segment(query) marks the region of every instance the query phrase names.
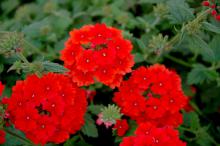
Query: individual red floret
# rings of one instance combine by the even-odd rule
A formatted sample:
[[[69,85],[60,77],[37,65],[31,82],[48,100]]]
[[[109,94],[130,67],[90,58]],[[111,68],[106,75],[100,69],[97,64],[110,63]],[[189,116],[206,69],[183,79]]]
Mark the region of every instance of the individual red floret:
[[[94,79],[94,72],[84,72],[80,70],[76,69],[74,69],[73,71],[72,69],[71,75],[73,82],[77,82],[77,85],[80,86],[84,86],[84,85],[86,86],[94,83],[95,82]]]
[[[115,28],[106,26],[105,24],[97,24],[93,25],[87,25],[79,29],[75,29],[70,32],[70,37],[65,44],[65,48],[61,52],[61,58],[64,62],[65,67],[71,71],[69,73],[72,78],[73,82],[76,82],[78,86],[86,86],[92,84],[96,81],[100,82],[112,88],[119,87],[122,79],[122,75],[131,72],[131,69],[134,64],[134,59],[131,53],[132,49],[132,45],[130,41],[123,38],[121,31]],[[103,77],[103,72],[105,76],[106,75],[111,75],[108,77]],[[105,69],[109,73],[105,75]]]
[[[94,56],[94,52],[91,50],[86,50],[83,52],[84,53],[80,55],[76,62],[77,66],[76,66],[78,70],[80,70],[84,72],[94,71],[96,66],[95,60],[96,58]]]
[[[6,103],[8,105],[6,110],[10,115],[10,121],[14,124],[16,128],[24,132],[26,136],[36,144],[40,144],[43,145],[49,142],[61,143],[68,139],[70,134],[76,133],[81,127],[84,123],[84,115],[86,111],[86,106],[87,104],[85,91],[80,89],[67,77],[63,75],[59,74],[52,73],[48,73],[40,78],[35,75],[31,75],[27,77],[24,81],[17,81],[16,85],[12,89],[12,94]]]
[[[61,55],[62,53],[61,58],[63,60],[65,60],[65,64],[69,65],[73,65],[82,53],[83,49],[83,48],[80,44],[76,44],[72,43],[72,41],[70,38],[68,41],[67,39],[66,46],[69,46],[65,48],[67,49],[62,50]]]
[[[204,6],[209,6],[210,5],[209,1],[203,1],[202,4]]]
[[[127,131],[129,128],[129,124],[128,126],[127,120],[123,119],[121,120],[116,120],[116,123],[113,128],[114,129],[117,131],[117,135],[120,136],[124,136],[124,135]]]

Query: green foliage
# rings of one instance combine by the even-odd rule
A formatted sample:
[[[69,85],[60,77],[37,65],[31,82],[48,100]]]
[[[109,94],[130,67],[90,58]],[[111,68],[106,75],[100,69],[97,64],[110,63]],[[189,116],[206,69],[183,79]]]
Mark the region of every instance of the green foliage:
[[[77,134],[77,136],[75,136],[67,140],[63,145],[64,146],[91,146],[91,145],[87,143],[83,140],[80,140],[80,138]]]
[[[92,114],[97,115],[100,113],[101,113],[101,112],[104,107],[104,105],[91,105],[89,106],[88,106],[87,110],[92,113]]]
[[[219,47],[220,41],[220,35],[215,35],[209,44],[209,45],[213,52],[215,57],[214,56],[214,60],[215,62],[219,62],[220,60],[220,51]]]
[[[204,29],[208,31],[209,31],[219,34],[220,32],[220,27],[219,27],[207,22],[203,22],[202,24]]]
[[[25,138],[24,134],[18,130],[15,129],[11,127],[9,127],[5,130],[9,131],[11,131],[6,133],[6,142],[0,146],[31,146],[32,144],[28,142],[28,141],[23,138]],[[8,134],[12,131],[13,131],[13,134]],[[19,138],[17,137],[22,137],[23,139]]]
[[[168,0],[167,3],[167,4],[169,8],[170,14],[169,18],[173,24],[181,24],[193,19],[194,17],[192,9],[190,9],[189,5],[184,1],[186,0]]]
[[[95,124],[95,122],[90,114],[87,113],[85,116],[85,122],[84,126],[83,126],[81,131],[84,132],[82,133],[89,137],[98,137],[98,132],[97,128]]]
[[[45,72],[53,72],[60,73],[64,73],[68,71],[68,69],[67,69],[61,65],[60,64],[47,61],[45,61],[42,63],[43,69]]]
[[[200,124],[200,120],[198,115],[194,112],[190,112],[188,113],[184,112],[184,124],[180,127],[179,128],[181,132],[189,132],[193,134],[194,136],[189,139],[187,140],[189,140],[196,143],[200,146],[212,146],[213,144],[217,146],[219,144],[210,136],[209,132],[210,126],[204,126],[204,127]]]
[[[198,50],[201,54],[203,56],[204,60],[206,60],[210,62],[214,61],[215,60],[215,56],[213,51],[205,41],[201,39],[198,35],[191,35],[193,36],[189,36],[189,39],[188,37],[190,43],[197,49],[198,49]]]
[[[210,70],[212,69],[207,68],[204,66],[200,64],[196,65],[195,65],[193,69],[189,72],[187,79],[187,82],[190,84],[201,84],[205,82],[206,81],[211,81],[216,80],[219,75],[215,70]]]

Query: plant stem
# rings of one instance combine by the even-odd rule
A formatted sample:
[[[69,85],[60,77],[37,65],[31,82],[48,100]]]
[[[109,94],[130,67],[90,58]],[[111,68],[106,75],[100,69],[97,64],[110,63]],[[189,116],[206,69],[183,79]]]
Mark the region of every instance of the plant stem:
[[[194,67],[190,64],[182,60],[168,54],[167,54],[164,56],[174,62],[189,68],[190,68]]]
[[[207,135],[207,139],[209,139],[214,145],[219,146],[220,146],[220,144],[215,141],[208,133]]]
[[[30,63],[22,53],[17,53],[17,55],[21,61],[22,61],[28,65],[30,64]]]
[[[4,129],[4,131],[12,136],[13,136],[20,140],[20,141],[30,145],[35,145],[33,143],[21,136],[7,129]]]
[[[180,126],[180,127],[177,128],[180,129],[184,131],[190,132],[194,134],[198,133],[197,132],[185,127]]]

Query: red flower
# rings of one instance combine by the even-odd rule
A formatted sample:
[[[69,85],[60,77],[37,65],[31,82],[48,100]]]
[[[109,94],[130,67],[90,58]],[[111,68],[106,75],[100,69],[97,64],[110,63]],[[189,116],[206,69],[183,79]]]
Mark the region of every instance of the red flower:
[[[93,79],[94,75],[94,72],[84,72],[80,70],[76,69],[74,69],[73,71],[72,69],[71,75],[73,82],[77,82],[77,84],[78,86],[89,85],[94,83],[94,77]]]
[[[213,1],[203,1],[202,4],[203,6],[208,7],[212,9],[211,11],[211,15],[218,21],[220,21],[220,16],[219,12],[220,8],[219,10],[219,5],[214,1],[216,0],[211,0]]]
[[[121,146],[177,146],[175,145],[182,146],[186,146],[186,143],[181,141],[179,138],[179,136],[178,131],[173,129],[170,127],[158,128],[154,126],[153,126],[149,123],[142,123],[142,124],[138,126],[137,131],[136,129],[135,134],[137,135],[129,137],[125,137],[120,145]]]
[[[124,136],[124,135],[127,131],[129,128],[129,124],[128,126],[127,120],[123,119],[124,120],[116,120],[116,123],[114,127],[112,128],[117,130],[117,135],[120,136]]]
[[[181,122],[176,123],[172,121],[161,123],[160,121],[165,121],[163,120],[172,118],[172,116],[177,114],[187,103],[187,99],[183,92],[181,88],[181,81],[179,76],[175,72],[168,70],[165,66],[156,64],[147,68],[142,66],[137,69],[133,71],[131,76],[128,80],[123,82],[119,89],[119,92],[116,92],[113,101],[117,103],[121,108],[122,113],[130,117],[135,120],[139,123],[147,121],[150,121],[156,125],[162,125],[160,124],[167,125],[164,123],[168,123],[171,126],[179,126],[176,124]]]
[[[145,122],[147,123],[142,123],[138,125],[138,127],[135,132],[136,135],[150,135],[151,133],[151,129],[155,128],[156,126],[153,124],[149,122]]]
[[[3,91],[5,87],[0,80],[0,96],[1,96]]]
[[[98,66],[102,66],[111,65],[114,63],[115,57],[115,50],[110,48],[102,48],[102,49],[95,51],[95,52],[94,56],[96,60],[95,62],[96,62]]]
[[[217,15],[217,11],[216,10],[212,10],[211,12],[212,16],[216,16]]]
[[[70,39],[68,39],[65,45],[69,47],[66,47],[66,49],[62,50],[62,57],[61,55],[62,60],[65,60],[65,64],[68,65],[73,65],[75,63],[75,59],[72,58],[74,58],[78,59],[81,54],[83,50],[83,48],[80,44],[76,44],[72,43],[72,40]]]
[[[84,72],[94,71],[96,66],[94,54],[95,53],[91,50],[85,50],[79,57],[76,61],[77,67],[76,65],[77,69],[78,69]]]
[[[14,123],[16,128],[21,130],[27,132],[34,130],[37,128],[37,124],[36,120],[40,119],[39,118],[38,112],[37,109],[29,108],[31,109],[27,108],[26,109],[24,108],[22,109],[18,108],[20,109],[16,111],[16,119]]]
[[[104,83],[108,83],[113,81],[112,80],[114,79],[115,72],[114,68],[110,68],[106,66],[102,66],[104,67],[100,67],[96,70],[95,75],[97,79],[98,80]]]
[[[165,112],[166,112],[166,109],[164,104],[163,101],[160,101],[162,100],[157,98],[151,97],[150,96],[146,102],[146,112],[149,118],[150,117],[151,119],[155,119],[163,117]]]
[[[203,1],[202,4],[204,6],[209,6],[210,5],[209,1]]]
[[[10,119],[14,126],[25,133],[27,137],[35,143],[44,145],[48,142],[61,143],[68,139],[70,134],[76,133],[81,127],[84,123],[84,115],[86,111],[86,95],[84,91],[80,89],[69,80],[66,76],[59,74],[49,73],[40,78],[35,75],[28,76],[26,80],[22,81],[17,81],[16,85],[13,87],[11,96],[5,104],[8,104],[7,111],[10,115]]]
[[[70,32],[70,37],[65,44],[65,48],[61,52],[61,58],[64,62],[65,67],[69,69],[73,82],[77,82],[78,86],[83,86],[92,84],[96,81],[100,82],[104,84],[113,88],[120,86],[120,83],[122,79],[122,75],[131,72],[131,69],[134,64],[134,59],[131,53],[132,49],[132,45],[130,41],[123,38],[121,31],[115,28],[108,27],[104,24],[96,24],[94,25],[87,25],[79,29],[75,29]],[[103,77],[108,75],[108,77]]]
[[[216,14],[216,18],[215,16],[216,20],[220,21],[220,14],[218,14],[217,16]]]
[[[5,139],[6,133],[2,130],[0,130],[0,144],[4,144],[6,140]]]

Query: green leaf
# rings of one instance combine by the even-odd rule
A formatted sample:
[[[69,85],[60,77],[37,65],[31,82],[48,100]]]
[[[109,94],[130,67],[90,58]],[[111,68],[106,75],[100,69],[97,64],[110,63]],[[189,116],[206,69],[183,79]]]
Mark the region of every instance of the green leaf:
[[[203,59],[207,61],[212,62],[215,60],[215,56],[213,51],[208,44],[197,35],[190,35],[188,39],[189,39],[189,43],[193,44],[192,45],[198,49],[199,49],[199,51],[203,57]]]
[[[26,144],[28,143],[24,142],[15,136],[13,136],[10,134],[6,133],[6,142],[0,146],[19,146],[28,145]],[[6,128],[11,131],[17,135],[21,136],[21,137],[25,138],[24,134],[22,132],[11,127]]]
[[[48,18],[50,22],[50,24],[53,28],[54,31],[60,34],[65,33],[63,34],[67,33],[63,31],[67,30],[68,26],[70,26],[72,22],[72,20],[70,16],[70,13],[68,11],[64,10],[61,10],[53,13],[55,14],[53,15]],[[57,23],[54,23],[55,22]]]
[[[201,84],[206,81],[209,82],[207,81],[212,81],[216,79],[217,79],[218,75],[218,74],[215,70],[211,70],[200,64],[196,65],[195,66],[189,73],[187,77],[187,83],[190,84]]]
[[[6,15],[7,14],[9,13],[19,5],[19,1],[17,0],[6,0],[8,1],[4,1],[1,5],[1,7]]]
[[[153,3],[151,4],[157,3],[161,3],[167,1],[165,0],[140,0],[139,3]]]
[[[203,127],[198,130],[198,131],[196,143],[200,145],[198,146],[212,146],[212,143],[214,140],[209,134],[207,131],[208,128],[207,127]]]
[[[64,146],[75,146],[76,141],[79,139],[79,136],[77,135],[67,140],[63,145]]]
[[[140,53],[135,53],[134,55],[134,59],[135,63],[138,63],[146,61],[145,60],[144,55]]]
[[[170,13],[169,18],[171,21],[171,23],[176,24],[181,24],[190,20],[194,19],[194,17],[192,9],[190,9],[188,4],[184,1],[186,0],[169,0],[167,3],[169,10]]]
[[[4,64],[0,64],[0,72],[1,74],[4,70]]]
[[[200,120],[198,115],[194,112],[188,112],[190,113],[183,112],[184,124],[183,125],[191,129],[192,130],[196,130],[200,128]]]
[[[218,27],[212,24],[207,22],[203,22],[202,25],[202,27],[206,30],[220,34],[220,27]]]
[[[213,39],[212,40],[209,45],[210,45],[210,47],[212,50],[215,56],[215,61],[217,61],[215,62],[220,61],[220,46],[219,48],[220,44],[220,35],[215,35]]]
[[[77,135],[69,139],[65,142],[63,146],[93,146],[87,143],[83,140],[80,140],[79,142],[79,136]]]
[[[77,143],[72,146],[93,146],[89,144],[84,141],[81,141]]]
[[[125,135],[126,136],[130,136],[134,135],[135,130],[136,130],[138,125],[137,124],[135,121],[131,120],[128,121],[129,127],[129,128]]]
[[[61,65],[57,64],[59,63],[48,62],[50,61],[46,61],[42,63],[43,67],[44,67],[44,71],[49,72],[64,73],[68,71],[68,69],[67,69]]]
[[[40,29],[45,27],[46,26],[50,26],[49,23],[49,22],[48,18],[46,18],[40,21],[36,21],[27,26],[24,27],[22,31],[26,36],[33,38],[38,38],[40,35]]]
[[[90,114],[87,113],[85,116],[85,124],[82,128],[82,130],[83,134],[87,135],[89,137],[94,137],[94,138],[98,137],[98,132],[97,128],[95,124],[95,122],[92,118]]]
[[[88,111],[95,115],[99,115],[97,114],[101,113],[101,109],[104,108],[104,105],[89,105],[87,109]]]

